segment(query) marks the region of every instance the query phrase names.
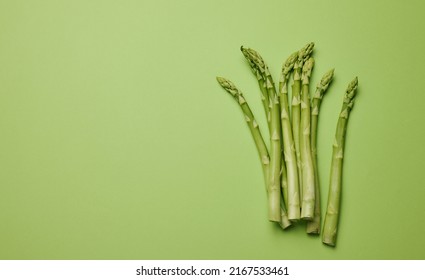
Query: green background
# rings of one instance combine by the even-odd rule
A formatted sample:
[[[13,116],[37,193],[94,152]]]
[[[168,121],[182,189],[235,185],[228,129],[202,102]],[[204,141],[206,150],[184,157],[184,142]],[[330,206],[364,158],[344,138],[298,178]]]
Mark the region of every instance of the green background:
[[[225,1],[101,0],[43,1],[0,0],[0,259],[425,259],[425,254],[424,121],[423,106],[425,99],[422,87],[425,71],[423,1],[304,1]],[[277,81],[283,59],[309,41],[317,43],[314,54],[316,64],[312,79],[314,86],[326,70],[335,67],[335,79],[323,102],[318,142],[322,203],[326,202],[332,143],[343,94],[347,83],[357,74],[360,83],[357,100],[350,119],[345,157],[343,201],[338,241],[335,249],[322,245],[319,238],[306,235],[301,225],[285,232],[268,221],[263,179],[254,144],[237,105],[217,84],[214,76],[221,75],[233,80],[244,92],[263,128],[265,123],[256,82],[239,49],[240,45],[254,48],[262,54]]]

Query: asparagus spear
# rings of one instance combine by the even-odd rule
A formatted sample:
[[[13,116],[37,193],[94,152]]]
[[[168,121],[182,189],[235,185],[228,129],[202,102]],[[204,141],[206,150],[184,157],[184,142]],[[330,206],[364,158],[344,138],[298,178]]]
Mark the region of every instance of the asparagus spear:
[[[315,44],[311,42],[302,48],[298,53],[298,59],[294,65],[294,72],[292,88],[292,110],[291,114],[292,122],[292,130],[294,139],[298,170],[299,182],[299,189],[300,199],[302,199],[302,195],[303,191],[302,182],[301,157],[300,150],[300,130],[301,110],[300,106],[301,102],[300,98],[301,86],[301,74],[304,62],[308,59],[312,52]]]
[[[275,214],[278,205],[280,205],[281,181],[280,175],[282,164],[281,134],[280,107],[277,94],[272,80],[270,75],[267,75],[267,79],[266,81],[269,94],[272,103],[271,107],[270,142],[270,150],[271,162],[270,169],[270,187],[269,220],[275,220],[276,218]],[[280,214],[278,218],[280,221]]]
[[[260,131],[259,126],[252,112],[241,91],[230,81],[226,79],[221,77],[217,77],[217,80],[222,87],[229,93],[230,93],[237,102],[244,113],[245,119],[248,125],[257,148],[258,153],[261,161],[263,173],[267,187],[269,183],[270,159],[269,154],[263,138]],[[279,205],[279,219],[277,220],[283,228],[288,228],[291,224],[288,219],[286,210],[284,205]]]
[[[311,133],[310,132],[311,127],[310,120],[310,105],[309,86],[311,73],[314,64],[314,60],[311,56],[303,66],[302,79],[301,108],[300,138],[300,144],[301,162],[302,172],[303,192],[302,203],[301,218],[307,220],[312,220],[314,216],[315,194],[315,184],[313,163],[311,151],[310,138]]]
[[[281,79],[279,85],[280,100],[281,120],[283,140],[284,158],[287,169],[287,192],[284,196],[288,211],[289,220],[300,220],[300,208],[299,185],[296,155],[295,154],[295,147],[291,124],[289,117],[288,87],[289,76],[298,57],[298,51],[289,56],[282,68]]]
[[[312,98],[311,123],[311,151],[313,159],[313,164],[315,179],[315,204],[314,217],[312,221],[307,221],[306,232],[310,234],[320,234],[321,220],[321,213],[320,192],[318,172],[317,155],[317,131],[319,110],[323,96],[332,80],[334,72],[334,69],[331,69],[323,76],[321,80],[318,84],[315,92]]]
[[[354,100],[356,95],[356,91],[358,84],[358,79],[356,76],[349,84],[346,90],[340,115],[337,123],[336,134],[333,146],[333,152],[331,168],[329,191],[327,209],[324,222],[322,242],[330,246],[335,246],[336,242],[338,221],[340,209],[340,202],[342,183],[342,173],[343,161],[345,138],[348,120],[351,111],[354,104]]]
[[[243,53],[250,63],[250,65],[254,66],[261,75],[265,82],[265,85],[269,99],[270,117],[270,165],[269,180],[270,180],[268,192],[269,192],[269,221],[281,221],[280,207],[281,203],[281,176],[280,176],[282,165],[281,134],[280,109],[279,101],[271,74],[267,66],[259,53],[252,49],[241,47]]]

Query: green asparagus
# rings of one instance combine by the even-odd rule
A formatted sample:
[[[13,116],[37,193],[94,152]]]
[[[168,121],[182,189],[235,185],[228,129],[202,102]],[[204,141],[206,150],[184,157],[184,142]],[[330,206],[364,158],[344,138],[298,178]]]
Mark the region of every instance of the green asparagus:
[[[298,57],[298,52],[295,52],[287,59],[283,65],[279,86],[280,100],[281,120],[283,141],[284,159],[286,163],[287,171],[287,192],[284,196],[287,207],[289,219],[292,220],[300,220],[300,208],[299,183],[297,161],[295,153],[295,146],[289,114],[288,89],[288,82],[290,74]]]
[[[320,234],[321,224],[321,207],[320,196],[319,177],[318,173],[317,152],[317,136],[318,118],[321,102],[324,95],[332,80],[334,72],[334,69],[331,69],[323,76],[321,80],[318,84],[315,92],[312,97],[311,116],[311,151],[313,159],[313,163],[315,179],[315,206],[314,217],[312,221],[307,221],[306,232],[310,234]]]
[[[346,90],[341,111],[339,117],[336,130],[336,134],[333,146],[333,151],[331,169],[329,190],[327,207],[323,229],[323,233],[322,242],[330,246],[335,246],[336,242],[338,222],[340,209],[340,203],[342,184],[342,174],[344,151],[345,138],[348,120],[351,111],[353,107],[356,95],[356,91],[358,84],[358,79],[357,77],[352,81],[350,82]]]
[[[294,139],[298,170],[299,182],[299,187],[300,201],[303,195],[301,162],[300,145],[300,130],[301,112],[301,108],[300,106],[301,102],[300,98],[301,88],[301,74],[304,62],[309,58],[312,52],[315,44],[311,42],[302,48],[298,53],[298,58],[294,65],[292,91],[292,103],[291,101],[292,109],[291,115],[292,125],[292,130]]]
[[[300,146],[301,160],[303,193],[301,211],[301,218],[307,220],[312,220],[314,217],[315,193],[315,186],[313,162],[311,153],[310,136],[311,135],[310,131],[311,127],[310,120],[310,105],[309,86],[312,69],[314,64],[314,60],[311,56],[305,63],[303,67],[302,76],[301,110],[300,137]]]
[[[325,219],[321,230],[321,208],[317,151],[318,117],[322,99],[333,78],[334,69],[327,71],[318,84],[310,100],[310,82],[314,60],[311,56],[315,43],[309,43],[300,50],[290,55],[283,65],[278,88],[276,88],[271,74],[268,67],[259,53],[253,49],[242,47],[240,48],[257,80],[260,90],[262,103],[267,122],[268,128],[270,145],[266,145],[261,133],[257,122],[241,91],[231,82],[225,78],[217,77],[219,83],[238,103],[242,111],[255,143],[261,162],[265,183],[268,202],[268,217],[270,221],[278,222],[283,229],[291,226],[291,222],[297,221],[301,219],[306,220],[306,233],[319,235],[323,231],[322,243],[335,247],[340,206],[345,135],[349,116],[354,103],[358,81],[356,77],[348,86],[339,118],[333,148],[331,175]],[[288,86],[291,73],[293,73],[292,93],[288,93]]]

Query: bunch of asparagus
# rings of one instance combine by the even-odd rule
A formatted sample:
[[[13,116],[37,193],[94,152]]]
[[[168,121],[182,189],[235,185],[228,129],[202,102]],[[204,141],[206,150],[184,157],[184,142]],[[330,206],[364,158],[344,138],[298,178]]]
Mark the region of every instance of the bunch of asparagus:
[[[311,56],[315,43],[309,43],[298,51],[291,54],[283,64],[278,89],[276,87],[268,67],[258,52],[249,48],[241,47],[241,51],[248,62],[258,82],[265,115],[267,120],[269,134],[267,146],[256,120],[242,92],[228,79],[221,77],[216,77],[219,83],[235,100],[241,108],[255,143],[262,167],[268,199],[268,220],[279,223],[284,230],[299,220],[306,220],[306,233],[319,235],[321,227],[321,213],[317,158],[317,132],[319,111],[322,99],[333,78],[334,68],[324,74],[317,86],[314,93],[310,99],[310,79],[315,60]],[[335,247],[340,201],[343,156],[345,135],[349,114],[353,106],[357,85],[357,77],[348,85],[339,118],[334,142],[328,202],[324,224],[322,242]],[[288,85],[292,74],[292,82],[291,97]]]

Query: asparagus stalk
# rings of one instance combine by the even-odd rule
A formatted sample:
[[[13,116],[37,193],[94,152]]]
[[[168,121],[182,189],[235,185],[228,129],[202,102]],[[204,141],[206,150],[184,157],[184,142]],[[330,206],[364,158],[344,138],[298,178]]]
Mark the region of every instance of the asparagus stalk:
[[[301,108],[300,138],[300,144],[301,162],[302,172],[303,192],[302,203],[301,218],[307,220],[312,220],[314,216],[315,194],[315,184],[313,163],[311,151],[310,138],[311,133],[310,132],[311,127],[310,120],[310,105],[309,86],[311,73],[314,64],[314,60],[311,56],[306,62],[303,67],[302,78]]]
[[[298,170],[299,182],[299,190],[300,198],[301,200],[303,195],[302,178],[301,162],[300,145],[300,130],[301,112],[301,108],[300,106],[301,102],[300,98],[301,88],[301,74],[304,62],[308,59],[312,52],[315,44],[311,42],[302,48],[298,53],[298,59],[294,65],[294,72],[292,88],[292,103],[291,101],[292,109],[291,115],[292,123],[292,130],[294,139]]]
[[[284,196],[288,211],[289,220],[300,220],[300,208],[299,183],[297,161],[295,153],[295,147],[291,124],[289,116],[288,87],[289,76],[298,57],[298,51],[289,56],[282,68],[281,80],[279,84],[281,119],[283,141],[284,159],[287,169],[287,192]]]
[[[270,154],[271,158],[270,171],[270,187],[269,220],[276,220],[276,211],[278,205],[280,205],[281,181],[280,175],[282,163],[281,135],[280,107],[277,94],[270,75],[267,75],[267,79],[266,81],[269,94],[271,98],[272,103],[271,108],[271,121],[270,128],[271,126],[270,137]],[[280,221],[280,212],[278,218]]]
[[[285,193],[281,192],[281,198],[280,202],[281,206],[281,219],[279,223],[282,228],[285,229],[292,225],[288,215],[288,212],[287,212],[284,200],[284,194]],[[282,190],[284,190],[288,188],[283,185],[287,183],[287,179],[286,168],[282,166],[281,172],[281,176]]]
[[[312,221],[307,221],[306,232],[310,234],[320,234],[321,220],[321,210],[320,193],[319,180],[317,158],[317,131],[319,110],[323,96],[332,80],[334,72],[334,69],[331,69],[323,76],[321,80],[318,84],[315,92],[312,98],[311,123],[311,151],[313,159],[313,164],[315,180],[315,204],[314,217]]]
[[[259,155],[266,184],[267,187],[269,183],[270,159],[268,151],[263,138],[261,134],[259,126],[250,108],[241,91],[230,81],[226,79],[221,77],[217,77],[217,80],[222,87],[236,100],[243,112],[252,136],[256,145],[257,150]],[[283,228],[288,228],[291,224],[287,216],[287,213],[284,205],[279,205],[279,219],[277,220]]]
[[[337,123],[336,134],[333,146],[333,152],[331,168],[330,181],[327,207],[323,229],[323,233],[322,242],[330,246],[336,246],[337,230],[340,208],[340,202],[342,183],[342,174],[344,150],[345,138],[348,120],[351,111],[354,104],[354,100],[356,95],[356,91],[358,84],[358,79],[356,76],[349,84],[346,90],[340,115]]]
[[[256,69],[261,75],[265,82],[265,85],[269,99],[270,117],[270,155],[269,190],[268,188],[269,196],[269,220],[279,222],[281,219],[280,207],[281,203],[281,175],[282,161],[281,138],[280,106],[280,105],[272,77],[267,66],[259,53],[252,49],[241,47],[242,52],[248,60]]]

